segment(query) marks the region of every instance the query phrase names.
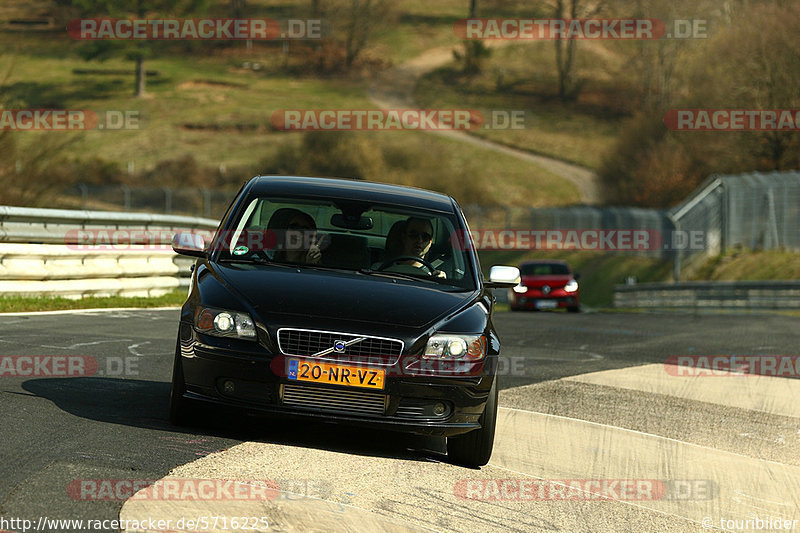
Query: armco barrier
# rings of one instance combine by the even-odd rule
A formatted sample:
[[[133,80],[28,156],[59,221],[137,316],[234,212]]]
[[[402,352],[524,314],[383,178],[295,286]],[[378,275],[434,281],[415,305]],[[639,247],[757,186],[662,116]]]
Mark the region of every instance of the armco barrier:
[[[79,230],[94,230],[99,237],[107,236],[114,239],[113,230],[138,230],[130,235],[135,239],[150,242],[156,237],[167,245],[171,236],[170,232],[194,230],[215,231],[219,221],[205,218],[138,213],[30,208],[7,206],[0,206],[0,242],[70,244],[83,237]],[[94,244],[109,244],[109,242],[97,242]],[[168,241],[163,240],[170,234]]]
[[[784,281],[705,281],[670,283],[645,283],[629,285],[616,285],[614,291],[614,306],[618,308],[663,308],[724,309],[800,309],[800,280]]]
[[[0,296],[18,295],[22,296],[45,295],[78,298],[88,296],[157,296],[178,288],[188,287],[191,259],[175,255],[169,246],[173,233],[180,231],[190,231],[210,236],[219,222],[209,219],[164,215],[24,208],[0,206]]]

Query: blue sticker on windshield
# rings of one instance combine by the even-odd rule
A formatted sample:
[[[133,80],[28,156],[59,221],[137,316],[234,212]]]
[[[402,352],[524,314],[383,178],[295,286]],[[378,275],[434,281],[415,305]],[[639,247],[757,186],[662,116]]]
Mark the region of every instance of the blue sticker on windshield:
[[[233,253],[235,255],[241,255],[245,254],[250,250],[245,246],[236,246],[238,247],[234,248]]]

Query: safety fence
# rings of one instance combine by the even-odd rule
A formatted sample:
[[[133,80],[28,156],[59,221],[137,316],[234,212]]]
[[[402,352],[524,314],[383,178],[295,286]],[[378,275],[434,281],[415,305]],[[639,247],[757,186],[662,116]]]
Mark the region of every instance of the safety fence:
[[[675,269],[675,278],[680,279],[681,269],[694,264],[708,256],[721,254],[733,249],[759,250],[780,249],[800,251],[800,171],[757,173],[738,175],[713,175],[686,200],[670,212],[669,216],[677,230],[685,233],[699,232],[705,235],[705,246],[699,249],[683,249],[676,252]]]
[[[46,295],[76,298],[88,296],[156,296],[187,286],[192,260],[175,254],[169,247],[174,233],[185,230],[210,236],[219,223],[215,220],[195,217],[92,211],[77,211],[0,206],[0,296],[25,296]]]

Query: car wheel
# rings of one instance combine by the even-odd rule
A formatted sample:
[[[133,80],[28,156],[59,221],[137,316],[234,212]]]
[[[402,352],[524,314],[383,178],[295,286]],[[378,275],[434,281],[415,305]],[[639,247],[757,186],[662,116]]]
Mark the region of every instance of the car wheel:
[[[578,306],[571,306],[567,308],[568,312],[575,313],[581,312],[580,311],[580,307]]]
[[[521,310],[521,308],[519,307],[514,306],[510,306],[510,310],[513,312],[517,312]]]
[[[190,400],[185,399],[183,395],[185,391],[185,384],[180,357],[180,343],[177,344],[173,369],[169,408],[169,420],[173,425],[182,426],[189,424],[194,418],[194,410]]]
[[[447,438],[447,453],[453,462],[469,467],[477,468],[488,463],[492,453],[496,425],[498,400],[497,379],[495,376],[484,411],[479,420],[481,428],[462,435]]]

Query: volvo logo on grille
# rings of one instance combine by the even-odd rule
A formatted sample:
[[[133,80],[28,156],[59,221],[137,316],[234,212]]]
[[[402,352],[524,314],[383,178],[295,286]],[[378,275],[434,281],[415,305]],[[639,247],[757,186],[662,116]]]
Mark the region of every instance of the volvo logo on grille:
[[[346,342],[342,340],[336,340],[333,346],[333,350],[337,353],[344,353],[346,348]]]
[[[542,293],[546,295],[550,293],[551,291],[551,287],[548,285],[543,285],[542,289]]]

